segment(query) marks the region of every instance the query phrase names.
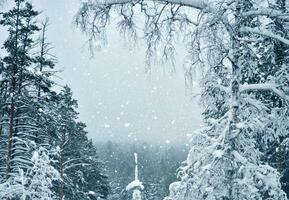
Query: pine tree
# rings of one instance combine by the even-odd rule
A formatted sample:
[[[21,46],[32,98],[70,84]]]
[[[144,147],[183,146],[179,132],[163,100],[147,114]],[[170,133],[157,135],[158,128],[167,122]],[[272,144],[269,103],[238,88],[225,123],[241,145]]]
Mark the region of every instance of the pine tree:
[[[33,98],[37,98],[37,103],[38,115],[36,116],[38,125],[43,128],[38,130],[35,135],[35,143],[45,145],[50,144],[55,133],[53,133],[53,129],[55,129],[55,121],[53,118],[55,109],[54,108],[54,101],[56,94],[51,88],[56,84],[52,80],[52,76],[56,73],[54,69],[55,64],[56,60],[55,56],[50,53],[51,48],[52,50],[51,44],[47,40],[46,36],[49,23],[47,18],[41,25],[41,35],[38,40],[40,50],[36,53],[35,62],[34,72],[35,76],[34,78],[35,84],[35,97]]]
[[[107,177],[102,172],[103,165],[99,161],[96,156],[95,148],[90,141],[88,141],[85,130],[84,131],[85,126],[83,123],[77,122],[78,114],[75,110],[77,107],[77,101],[72,98],[72,93],[70,88],[66,86],[58,96],[57,108],[58,118],[58,131],[57,129],[58,136],[57,143],[59,147],[60,153],[58,168],[60,173],[61,179],[58,186],[59,192],[59,199],[89,199],[106,198],[108,191],[108,185],[106,181]]]
[[[6,178],[9,179],[18,168],[27,168],[30,163],[29,160],[29,142],[33,137],[33,133],[37,127],[34,126],[33,119],[31,119],[28,113],[34,109],[30,102],[31,100],[28,90],[31,83],[31,73],[29,69],[34,59],[29,55],[29,51],[31,50],[33,43],[32,35],[39,30],[35,23],[35,18],[38,14],[38,12],[34,11],[31,4],[27,3],[23,0],[15,0],[15,7],[11,10],[3,14],[3,18],[0,22],[0,25],[8,28],[9,37],[4,44],[4,49],[7,51],[8,55],[3,58],[4,65],[2,73],[2,77],[6,84],[7,98],[2,109],[5,117],[5,123],[8,127],[7,147],[6,164]]]
[[[53,90],[54,82],[51,77],[54,75],[55,57],[50,54],[51,46],[46,37],[48,21],[43,22],[40,30],[35,20],[39,13],[34,10],[32,4],[24,0],[15,0],[15,6],[9,11],[1,14],[0,26],[6,27],[9,35],[3,46],[6,56],[0,59],[0,184],[0,198],[5,200],[16,199],[91,199],[106,198],[108,190],[107,178],[103,173],[103,164],[97,157],[97,153],[93,144],[88,140],[85,128],[85,124],[78,121],[77,101],[72,98],[72,93],[70,87],[64,87],[63,91],[58,94]],[[41,37],[36,40],[36,34],[41,30]],[[39,44],[39,50],[36,49]]]

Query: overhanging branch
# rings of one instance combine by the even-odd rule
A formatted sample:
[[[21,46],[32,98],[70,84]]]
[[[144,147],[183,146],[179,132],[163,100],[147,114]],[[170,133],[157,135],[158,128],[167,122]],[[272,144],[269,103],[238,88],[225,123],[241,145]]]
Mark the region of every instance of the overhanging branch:
[[[197,9],[202,10],[207,10],[209,7],[205,0],[201,0],[144,0],[146,1],[162,3],[166,4],[169,3],[179,5],[181,5]],[[124,4],[132,3],[136,3],[138,1],[130,0],[103,0],[105,1],[99,1],[94,3],[97,5],[102,6],[108,6]]]
[[[271,91],[281,98],[289,102],[289,96],[287,95],[281,90],[277,88],[278,86],[277,84],[271,83],[262,83],[258,84],[254,84],[242,85],[240,87],[240,92],[245,92],[255,90],[266,90]]]

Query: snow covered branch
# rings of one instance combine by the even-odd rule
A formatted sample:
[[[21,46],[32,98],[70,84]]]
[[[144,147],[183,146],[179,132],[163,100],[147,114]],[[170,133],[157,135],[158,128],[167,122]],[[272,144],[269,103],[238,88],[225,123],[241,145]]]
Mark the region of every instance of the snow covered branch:
[[[282,42],[287,45],[289,45],[289,39],[287,39],[272,32],[265,29],[259,28],[252,28],[248,27],[244,27],[239,30],[242,32],[252,33],[255,34],[260,35],[274,39],[278,40],[278,41]]]
[[[281,90],[277,88],[278,86],[277,84],[271,83],[261,83],[259,84],[254,84],[242,85],[240,88],[240,92],[252,91],[253,90],[266,90],[274,92],[276,95],[285,100],[289,102],[289,96],[287,95]]]
[[[289,20],[289,13],[284,13],[274,9],[264,9],[266,8],[263,9],[253,10],[242,13],[242,16],[265,16],[278,18],[284,20]]]
[[[181,5],[197,9],[202,10],[208,9],[209,7],[206,1],[202,0],[145,0],[147,1],[156,2],[165,4],[169,3],[172,4]],[[106,0],[104,1],[95,1],[95,5],[97,5],[101,7],[111,6],[115,5],[119,5],[133,3],[134,3],[135,5],[136,1],[130,0]]]
[[[242,85],[240,88],[240,92],[242,92],[252,90],[271,90],[271,89],[276,87],[279,85],[272,83],[260,83],[256,84],[250,84]]]
[[[65,167],[64,170],[65,171],[72,168],[80,166],[88,166],[91,164],[85,163],[79,163],[75,164]]]

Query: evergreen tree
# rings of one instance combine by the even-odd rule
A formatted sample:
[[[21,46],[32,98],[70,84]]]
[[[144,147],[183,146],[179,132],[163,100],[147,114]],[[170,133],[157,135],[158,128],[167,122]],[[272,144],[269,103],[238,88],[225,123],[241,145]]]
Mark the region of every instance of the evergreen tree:
[[[95,148],[90,141],[88,141],[85,130],[84,131],[85,125],[82,123],[76,123],[78,114],[75,110],[77,106],[77,101],[72,98],[72,93],[69,87],[66,86],[58,96],[57,108],[58,118],[58,131],[57,129],[58,136],[57,143],[59,147],[60,153],[58,168],[60,173],[61,179],[59,183],[59,199],[94,199],[106,197],[108,192],[108,186],[106,181],[106,177],[103,173],[101,169],[103,166],[96,156]]]
[[[87,137],[84,123],[78,121],[77,102],[73,99],[71,89],[66,87],[58,94],[53,90],[54,82],[51,77],[54,75],[55,57],[50,54],[51,46],[46,40],[48,21],[43,22],[40,30],[35,20],[39,13],[34,10],[32,4],[25,0],[14,0],[15,5],[11,10],[1,14],[0,26],[7,28],[9,36],[2,47],[6,52],[4,57],[0,59],[0,184],[0,198],[5,200],[16,199],[93,199],[106,198],[108,191],[107,177],[103,172],[104,164],[98,159],[95,147]],[[36,40],[36,34],[41,31],[40,39]],[[38,45],[40,50],[36,50]]]
[[[8,28],[9,37],[4,44],[4,49],[7,51],[8,55],[3,58],[4,66],[2,72],[2,78],[5,85],[6,95],[6,100],[2,105],[3,124],[7,125],[7,136],[6,145],[7,151],[5,156],[6,162],[6,179],[8,179],[20,168],[25,169],[31,164],[29,160],[30,150],[28,147],[34,136],[34,132],[37,128],[37,127],[32,116],[35,112],[35,107],[32,105],[33,101],[29,93],[29,88],[32,84],[32,75],[30,70],[33,60],[29,53],[33,45],[33,41],[32,37],[35,32],[39,30],[35,23],[35,18],[38,14],[38,12],[34,10],[31,4],[27,3],[23,0],[15,0],[15,7],[11,10],[3,14],[3,18],[0,22],[0,25]]]
[[[37,98],[37,103],[38,115],[36,116],[37,122],[42,128],[37,131],[35,135],[35,142],[38,144],[46,145],[50,143],[55,135],[52,131],[56,129],[54,125],[55,121],[53,117],[56,113],[52,113],[55,111],[54,105],[56,97],[56,92],[51,89],[56,84],[52,80],[52,76],[56,73],[54,67],[55,67],[56,59],[50,52],[52,48],[50,43],[47,40],[47,32],[49,23],[47,18],[41,25],[41,35],[37,41],[39,45],[39,50],[36,54],[35,59],[34,76],[35,74],[34,98]]]

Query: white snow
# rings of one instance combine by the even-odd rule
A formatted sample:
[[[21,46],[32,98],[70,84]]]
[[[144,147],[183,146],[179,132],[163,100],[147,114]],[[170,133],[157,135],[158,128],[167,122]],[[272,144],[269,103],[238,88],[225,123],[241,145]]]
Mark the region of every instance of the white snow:
[[[129,123],[125,123],[124,126],[125,127],[127,128],[131,126],[131,123],[127,122]]]
[[[132,190],[138,188],[142,190],[144,189],[144,187],[141,181],[137,180],[135,180],[133,181],[127,185],[126,189],[127,191]]]
[[[110,125],[108,124],[104,124],[104,128],[110,128]]]

